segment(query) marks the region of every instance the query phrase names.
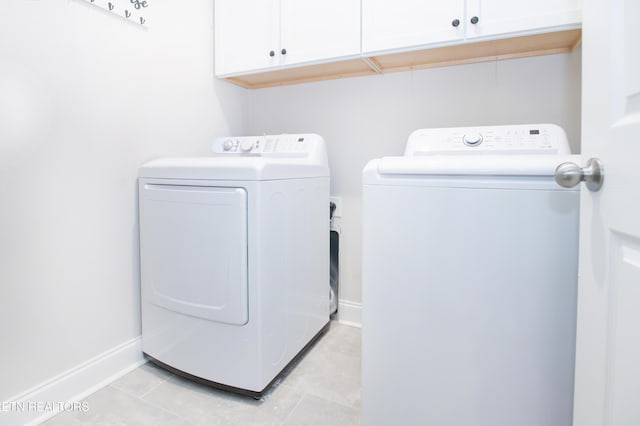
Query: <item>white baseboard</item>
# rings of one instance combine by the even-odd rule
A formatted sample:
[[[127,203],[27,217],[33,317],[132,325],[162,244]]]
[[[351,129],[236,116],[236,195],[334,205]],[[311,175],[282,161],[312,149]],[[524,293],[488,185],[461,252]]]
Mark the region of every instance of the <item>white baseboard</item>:
[[[340,323],[356,327],[362,327],[362,307],[361,303],[340,300],[338,304],[338,312],[337,319]]]
[[[79,401],[112,382],[146,362],[142,353],[142,342],[141,337],[137,337],[105,352],[50,379],[6,401],[2,402],[3,406],[0,412],[0,425],[36,425],[42,422],[64,410],[77,410],[83,408],[78,404],[71,404]]]

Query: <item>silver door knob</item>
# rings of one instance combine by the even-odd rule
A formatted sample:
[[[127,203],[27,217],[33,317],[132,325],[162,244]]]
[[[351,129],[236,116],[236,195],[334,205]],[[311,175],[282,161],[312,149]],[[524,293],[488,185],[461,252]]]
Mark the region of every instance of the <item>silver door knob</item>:
[[[589,190],[595,192],[599,190],[602,186],[604,178],[602,163],[596,158],[592,158],[587,161],[587,166],[583,168],[574,163],[568,162],[560,164],[555,171],[555,181],[561,186],[569,188],[573,187],[584,181]]]

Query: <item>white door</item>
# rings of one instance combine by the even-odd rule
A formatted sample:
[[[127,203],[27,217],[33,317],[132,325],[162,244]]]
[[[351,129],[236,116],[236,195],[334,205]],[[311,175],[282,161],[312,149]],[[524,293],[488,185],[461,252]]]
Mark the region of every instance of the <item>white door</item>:
[[[583,12],[583,140],[582,144],[583,158],[600,157],[605,169],[605,179],[601,192],[590,192],[583,188],[581,203],[580,279],[579,284],[575,398],[574,403],[574,426],[603,425],[640,426],[640,188],[640,31],[640,2],[636,0],[585,0]]]
[[[464,38],[464,0],[362,0],[362,44],[364,53],[396,48],[405,48],[413,46],[437,43]]]
[[[467,0],[466,37],[471,38],[521,32],[530,32],[546,28],[563,27],[579,27],[581,20],[581,0],[538,0],[534,1],[516,0]]]
[[[360,0],[281,0],[281,48],[279,52],[282,56],[281,63],[290,64],[318,60],[324,60],[360,54]]]
[[[280,58],[278,54],[280,42],[279,37],[280,18],[279,0],[215,0],[215,74],[219,76],[261,69],[279,64]]]

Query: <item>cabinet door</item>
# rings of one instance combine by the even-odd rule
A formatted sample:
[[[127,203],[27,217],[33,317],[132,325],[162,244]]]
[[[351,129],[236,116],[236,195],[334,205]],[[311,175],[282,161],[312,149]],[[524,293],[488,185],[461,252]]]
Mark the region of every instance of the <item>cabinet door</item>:
[[[281,46],[282,64],[290,64],[311,61],[332,59],[352,55],[358,55],[360,51],[360,0],[281,0]]]
[[[486,37],[512,33],[537,31],[549,28],[566,26],[571,27],[579,26],[581,19],[581,0],[475,0],[467,0],[467,38]],[[477,23],[473,24],[470,19],[477,17]]]
[[[215,45],[216,75],[220,76],[268,67],[279,63],[279,57],[276,53],[279,49],[279,31],[280,21],[279,0],[215,0]],[[273,57],[269,54],[273,51]]]
[[[362,0],[363,52],[372,52],[397,48],[409,48],[413,46],[443,42],[464,38],[464,0]],[[455,25],[454,20],[458,20],[458,26]]]

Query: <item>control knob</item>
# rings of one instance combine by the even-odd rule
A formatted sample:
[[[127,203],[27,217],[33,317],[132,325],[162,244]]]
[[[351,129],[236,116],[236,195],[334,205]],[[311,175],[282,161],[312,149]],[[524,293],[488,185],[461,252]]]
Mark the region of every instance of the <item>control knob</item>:
[[[240,147],[243,152],[248,152],[252,151],[255,145],[255,144],[253,140],[245,140],[241,143]]]
[[[225,142],[224,140],[223,147],[224,151],[228,151],[232,149],[233,145],[233,141],[231,140],[226,140]]]
[[[462,139],[462,140],[465,145],[473,147],[481,144],[483,140],[483,138],[482,134],[475,132],[473,133],[465,134]]]

